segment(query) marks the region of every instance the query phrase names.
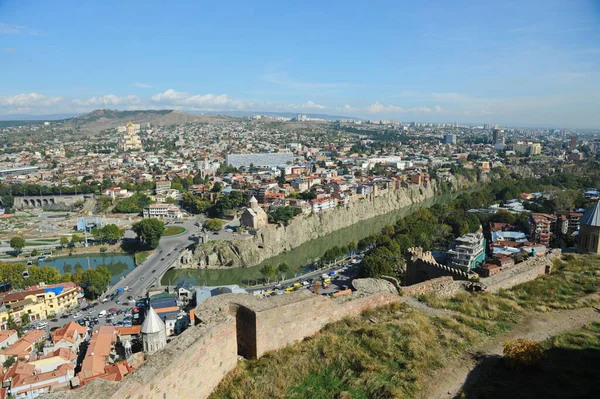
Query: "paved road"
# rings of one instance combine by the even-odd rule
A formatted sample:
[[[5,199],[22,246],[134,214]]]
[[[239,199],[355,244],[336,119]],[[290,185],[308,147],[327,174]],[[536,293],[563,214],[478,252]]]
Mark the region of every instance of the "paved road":
[[[193,243],[191,236],[199,233],[199,229],[196,225],[198,218],[191,218],[174,225],[183,227],[187,230],[179,235],[161,238],[158,248],[142,263],[116,284],[110,288],[101,298],[103,298],[116,292],[118,288],[130,287],[125,296],[141,297],[145,295],[148,288],[155,284],[158,278],[166,272],[182,251]]]

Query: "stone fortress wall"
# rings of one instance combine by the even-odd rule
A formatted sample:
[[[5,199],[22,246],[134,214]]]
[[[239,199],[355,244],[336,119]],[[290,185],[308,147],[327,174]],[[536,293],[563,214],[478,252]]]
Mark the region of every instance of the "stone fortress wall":
[[[272,350],[276,350],[314,335],[326,325],[348,317],[355,317],[365,310],[402,301],[401,295],[416,296],[431,293],[447,297],[471,288],[471,284],[493,291],[529,281],[542,274],[551,272],[552,261],[560,255],[560,251],[553,251],[547,257],[530,259],[512,269],[501,272],[481,283],[457,280],[450,276],[444,276],[399,289],[393,281],[374,279],[355,279],[352,284],[359,290],[349,295],[332,298],[313,294],[305,290],[266,299],[259,299],[249,295],[237,294],[225,294],[211,298],[201,303],[195,310],[195,325],[173,340],[162,350],[152,356],[141,366],[119,383],[100,380],[95,380],[78,390],[49,394],[49,398],[73,399],[78,398],[101,399],[156,399],[207,398],[227,373],[236,367],[239,356],[257,358]]]

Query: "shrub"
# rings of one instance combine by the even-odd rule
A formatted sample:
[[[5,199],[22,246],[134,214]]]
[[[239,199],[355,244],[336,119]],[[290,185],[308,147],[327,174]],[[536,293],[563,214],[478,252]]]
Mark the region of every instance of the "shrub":
[[[544,349],[540,343],[521,338],[514,341],[506,341],[504,344],[504,354],[505,360],[511,368],[518,370],[531,367],[537,364],[544,356]]]
[[[106,247],[100,247],[100,252],[103,253],[107,252],[108,248]]]

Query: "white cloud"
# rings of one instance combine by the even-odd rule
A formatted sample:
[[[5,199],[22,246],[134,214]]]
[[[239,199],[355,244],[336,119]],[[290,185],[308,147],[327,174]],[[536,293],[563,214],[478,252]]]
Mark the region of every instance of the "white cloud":
[[[134,82],[133,85],[135,87],[140,88],[144,88],[144,89],[148,88],[152,88],[152,85],[151,85],[147,83],[138,82]]]
[[[103,96],[98,96],[85,99],[74,99],[73,104],[80,106],[99,106],[103,107],[107,106],[126,105],[136,104],[139,103],[139,99],[135,96],[131,95],[121,97],[111,94]]]
[[[303,103],[303,107],[307,109],[317,109],[321,110],[327,108],[327,107],[323,105],[317,104],[311,101],[307,101],[304,105]]]
[[[178,92],[172,89],[169,89],[164,92],[153,95],[151,99],[153,102],[169,106],[189,107],[194,108],[210,110],[238,110],[247,109],[247,106],[253,103],[233,99],[225,94],[218,95],[210,94],[196,95],[185,92]]]
[[[391,114],[396,113],[431,113],[432,109],[428,107],[418,107],[406,108],[398,106],[392,105],[385,105],[377,102],[367,107],[367,112],[372,113],[387,113]],[[436,113],[441,111],[441,107],[436,107],[435,109]]]
[[[44,106],[50,106],[55,104],[61,101],[63,99],[60,97],[49,97],[36,93],[30,93],[28,94],[20,94],[8,97],[0,97],[0,106],[9,107],[21,107]]]

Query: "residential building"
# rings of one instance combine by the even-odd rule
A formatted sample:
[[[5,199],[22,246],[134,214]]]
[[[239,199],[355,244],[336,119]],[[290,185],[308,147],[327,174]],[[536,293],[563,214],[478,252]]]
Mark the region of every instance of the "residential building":
[[[80,372],[77,375],[79,385],[83,385],[95,378],[106,378],[106,368],[108,364],[113,362],[117,356],[115,348],[118,334],[114,326],[100,326],[95,328],[90,339],[86,353],[82,363]]]
[[[27,314],[30,320],[46,319],[74,308],[78,305],[78,298],[81,296],[82,290],[77,284],[70,282],[65,282],[52,285],[46,285],[42,283],[38,286],[30,287],[23,291],[9,293],[3,297],[3,304],[11,314],[12,318],[19,321],[23,315]]]
[[[5,348],[10,346],[14,344],[18,339],[18,334],[16,330],[3,330],[5,331],[0,331],[0,348]]]
[[[143,218],[159,218],[178,219],[183,217],[183,214],[180,208],[173,204],[161,203],[151,204],[143,209]]]
[[[535,242],[542,244],[549,248],[550,245],[550,238],[552,234],[553,227],[557,220],[557,217],[554,215],[539,213],[531,213],[528,218],[528,225],[529,233],[532,237]]]
[[[466,271],[470,271],[478,267],[485,261],[485,239],[482,233],[478,232],[476,233],[470,233],[457,238],[450,247],[446,254],[447,258],[447,265],[450,267],[457,268]]]
[[[36,352],[35,346],[45,341],[46,335],[44,331],[38,330],[30,330],[27,334],[20,338],[11,345],[4,349],[0,350],[0,363],[2,363],[8,359],[13,357],[19,359],[23,358],[27,359],[32,354]]]
[[[51,388],[56,389],[62,387],[68,388],[69,382],[74,375],[74,365],[69,363],[62,364],[57,368],[53,370],[45,372],[41,372],[33,365],[22,362],[17,362],[10,367],[3,378],[3,386],[6,387],[9,394],[16,399],[31,399],[39,397],[49,392]]]
[[[80,345],[87,337],[87,327],[82,326],[75,322],[71,322],[60,328],[59,328],[50,334],[50,342],[44,346],[44,353],[46,354],[61,348],[67,348],[78,354]]]
[[[102,195],[105,196],[109,197],[114,200],[115,199],[122,199],[130,197],[134,194],[126,189],[124,189],[118,186],[114,186],[109,188],[102,190]]]
[[[156,184],[155,193],[157,193],[157,194],[162,192],[167,191],[171,189],[171,182],[167,180],[158,180],[160,181],[156,181],[155,186]]]
[[[321,198],[318,198],[311,200],[312,208],[313,213],[317,213],[329,210],[334,209],[337,203],[337,202],[334,198],[330,197],[325,197]]]
[[[542,148],[540,143],[524,142],[518,142],[512,145],[515,152],[522,155],[533,156],[542,154],[541,153]]]

